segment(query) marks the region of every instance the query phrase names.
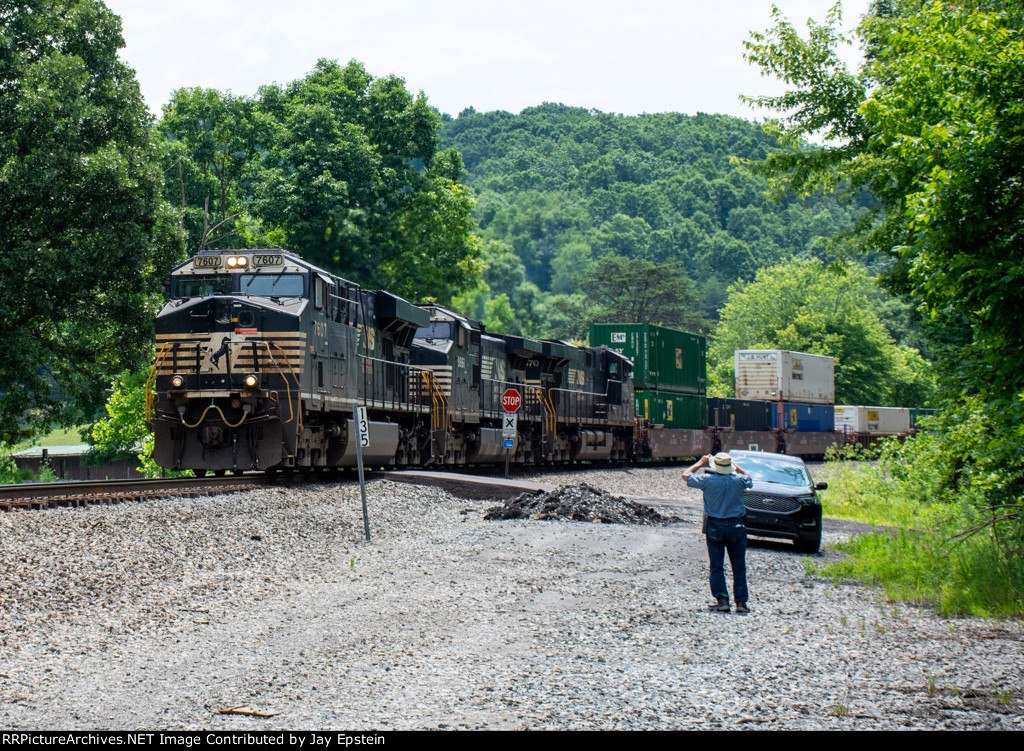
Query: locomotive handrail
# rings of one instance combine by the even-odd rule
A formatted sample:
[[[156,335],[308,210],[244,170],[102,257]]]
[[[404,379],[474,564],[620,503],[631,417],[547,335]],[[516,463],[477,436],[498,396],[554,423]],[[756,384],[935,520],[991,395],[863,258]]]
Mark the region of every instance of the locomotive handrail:
[[[145,419],[149,420],[153,414],[154,406],[152,398],[152,387],[155,383],[156,372],[158,367],[166,356],[168,347],[159,347],[157,351],[153,366],[152,366],[145,385],[144,406],[144,411]]]
[[[549,388],[546,396],[541,388],[541,401],[546,410],[545,426],[553,437],[557,436],[557,417],[555,408],[551,396],[551,392],[557,389]],[[550,427],[547,426],[547,420],[550,420]]]
[[[385,368],[392,367],[399,371],[406,371],[404,376],[395,378],[395,383],[405,383],[411,385],[416,379],[416,375],[431,371],[416,365],[357,353],[357,357],[365,361],[382,364]],[[382,393],[380,402],[390,401],[392,406],[411,405],[425,406],[425,401],[419,391],[414,395],[411,390],[405,392],[404,397],[400,390],[399,396],[387,400]],[[362,368],[363,388],[361,392],[361,399],[363,404],[376,401],[376,368],[371,367],[369,389],[367,387],[367,372]],[[367,392],[372,394],[369,398]]]
[[[432,402],[432,429],[436,431],[443,428],[450,431],[450,414],[447,408],[447,401],[443,392],[435,382],[432,372],[428,370],[421,370],[421,374],[424,378],[431,396]]]
[[[561,392],[567,394],[566,405],[566,417],[569,419],[580,419],[585,416],[582,414],[588,407],[592,410],[597,403],[596,399],[603,398],[607,399],[607,393],[579,391],[575,391],[558,387],[548,388],[548,397],[552,404],[551,395],[554,392]],[[595,419],[595,415],[587,414],[586,419]]]
[[[277,369],[280,374],[284,377],[284,372],[273,355],[270,349],[271,344],[280,350],[285,359],[285,363],[294,380],[297,394],[301,391],[301,387],[298,377],[287,358],[287,353],[274,341],[269,342],[265,340],[260,340],[260,342],[266,348],[268,357],[270,361]],[[297,414],[292,403],[291,389],[286,388],[290,415],[289,419],[281,424],[288,424],[298,417],[297,424],[297,435],[301,434],[302,429],[301,416]],[[286,386],[288,379],[284,378]]]
[[[537,400],[546,411],[546,406],[544,403],[544,392],[543,387],[534,384],[486,378],[482,378],[480,383],[485,383],[492,384],[488,402],[498,401],[494,398],[497,393],[499,400],[502,387],[506,388],[510,387],[523,392],[524,397],[528,394],[538,395]],[[496,412],[503,412],[504,410],[500,406],[496,408],[493,403],[484,407],[485,411]],[[530,405],[526,399],[524,399],[524,414],[528,413]],[[497,385],[499,388],[495,391],[492,385]]]

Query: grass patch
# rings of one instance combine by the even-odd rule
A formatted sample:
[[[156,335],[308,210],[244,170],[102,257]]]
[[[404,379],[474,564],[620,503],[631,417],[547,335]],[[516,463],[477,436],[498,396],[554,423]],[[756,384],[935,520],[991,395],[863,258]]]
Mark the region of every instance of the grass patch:
[[[808,569],[809,573],[838,581],[855,580],[881,587],[891,600],[925,602],[945,615],[969,615],[985,617],[1024,617],[1024,552],[1020,538],[1011,530],[996,523],[972,536],[962,538],[957,535],[964,530],[975,528],[987,520],[986,513],[965,490],[954,501],[930,502],[926,489],[916,486],[916,475],[896,479],[881,468],[857,463],[846,463],[832,469],[828,490],[821,494],[825,516],[861,521],[890,528],[862,534],[834,547],[850,554],[846,559]]]
[[[88,428],[88,424],[67,428],[57,428],[44,435],[27,440],[14,445],[0,444],[0,484],[15,484],[25,482],[51,482],[58,479],[52,468],[45,465],[41,467],[38,473],[25,469],[18,470],[10,454],[32,447],[55,447],[77,445],[88,442],[81,435],[82,431]]]
[[[89,428],[88,424],[66,428],[57,428],[44,435],[22,442],[12,447],[5,447],[9,452],[13,452],[36,446],[46,447],[75,445],[87,443],[86,439],[82,437],[82,431]]]

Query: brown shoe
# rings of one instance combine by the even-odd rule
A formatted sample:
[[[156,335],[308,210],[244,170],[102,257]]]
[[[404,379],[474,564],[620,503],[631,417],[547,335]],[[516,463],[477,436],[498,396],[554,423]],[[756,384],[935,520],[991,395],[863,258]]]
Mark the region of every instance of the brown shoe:
[[[727,596],[722,595],[717,597],[717,601],[708,605],[708,611],[719,612],[730,612],[730,604]]]
[[[746,602],[736,601],[735,612],[738,614],[749,614],[750,610]]]

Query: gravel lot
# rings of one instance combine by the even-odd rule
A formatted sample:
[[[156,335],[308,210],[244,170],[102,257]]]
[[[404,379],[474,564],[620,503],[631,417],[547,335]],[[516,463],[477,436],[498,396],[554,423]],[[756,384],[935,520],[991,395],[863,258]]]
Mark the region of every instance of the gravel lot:
[[[707,612],[707,566],[696,498],[672,468],[594,472],[571,478],[631,496],[668,499],[683,522],[663,527],[545,521],[483,521],[483,511],[493,503],[461,500],[435,489],[376,480],[368,486],[373,541],[364,543],[357,484],[266,489],[220,497],[0,514],[0,727],[44,729],[366,729],[483,728],[496,729],[754,729],[1024,728],[1024,631],[1020,622],[942,619],[924,608],[885,602],[875,591],[808,578],[803,557],[776,543],[754,544],[748,554],[753,612],[748,617]],[[218,714],[233,707],[248,707],[269,717]],[[826,526],[826,544],[847,533]]]

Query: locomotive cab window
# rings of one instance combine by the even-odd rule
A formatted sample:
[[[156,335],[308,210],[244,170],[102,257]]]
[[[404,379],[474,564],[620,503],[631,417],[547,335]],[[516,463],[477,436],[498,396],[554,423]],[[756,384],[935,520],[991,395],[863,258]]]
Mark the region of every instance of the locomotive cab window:
[[[179,298],[203,297],[213,295],[223,295],[230,294],[232,290],[232,276],[225,274],[203,274],[205,275],[182,276],[172,277],[172,297]]]
[[[318,277],[313,279],[314,297],[314,306],[318,309],[324,309],[326,300],[326,290],[324,281]]]
[[[446,321],[431,321],[429,326],[417,329],[415,336],[418,339],[440,339],[445,340],[451,338],[451,324]]]
[[[240,291],[244,294],[255,296],[292,297],[301,297],[304,293],[304,285],[303,276],[299,274],[274,274],[262,273],[258,274],[240,274]]]

